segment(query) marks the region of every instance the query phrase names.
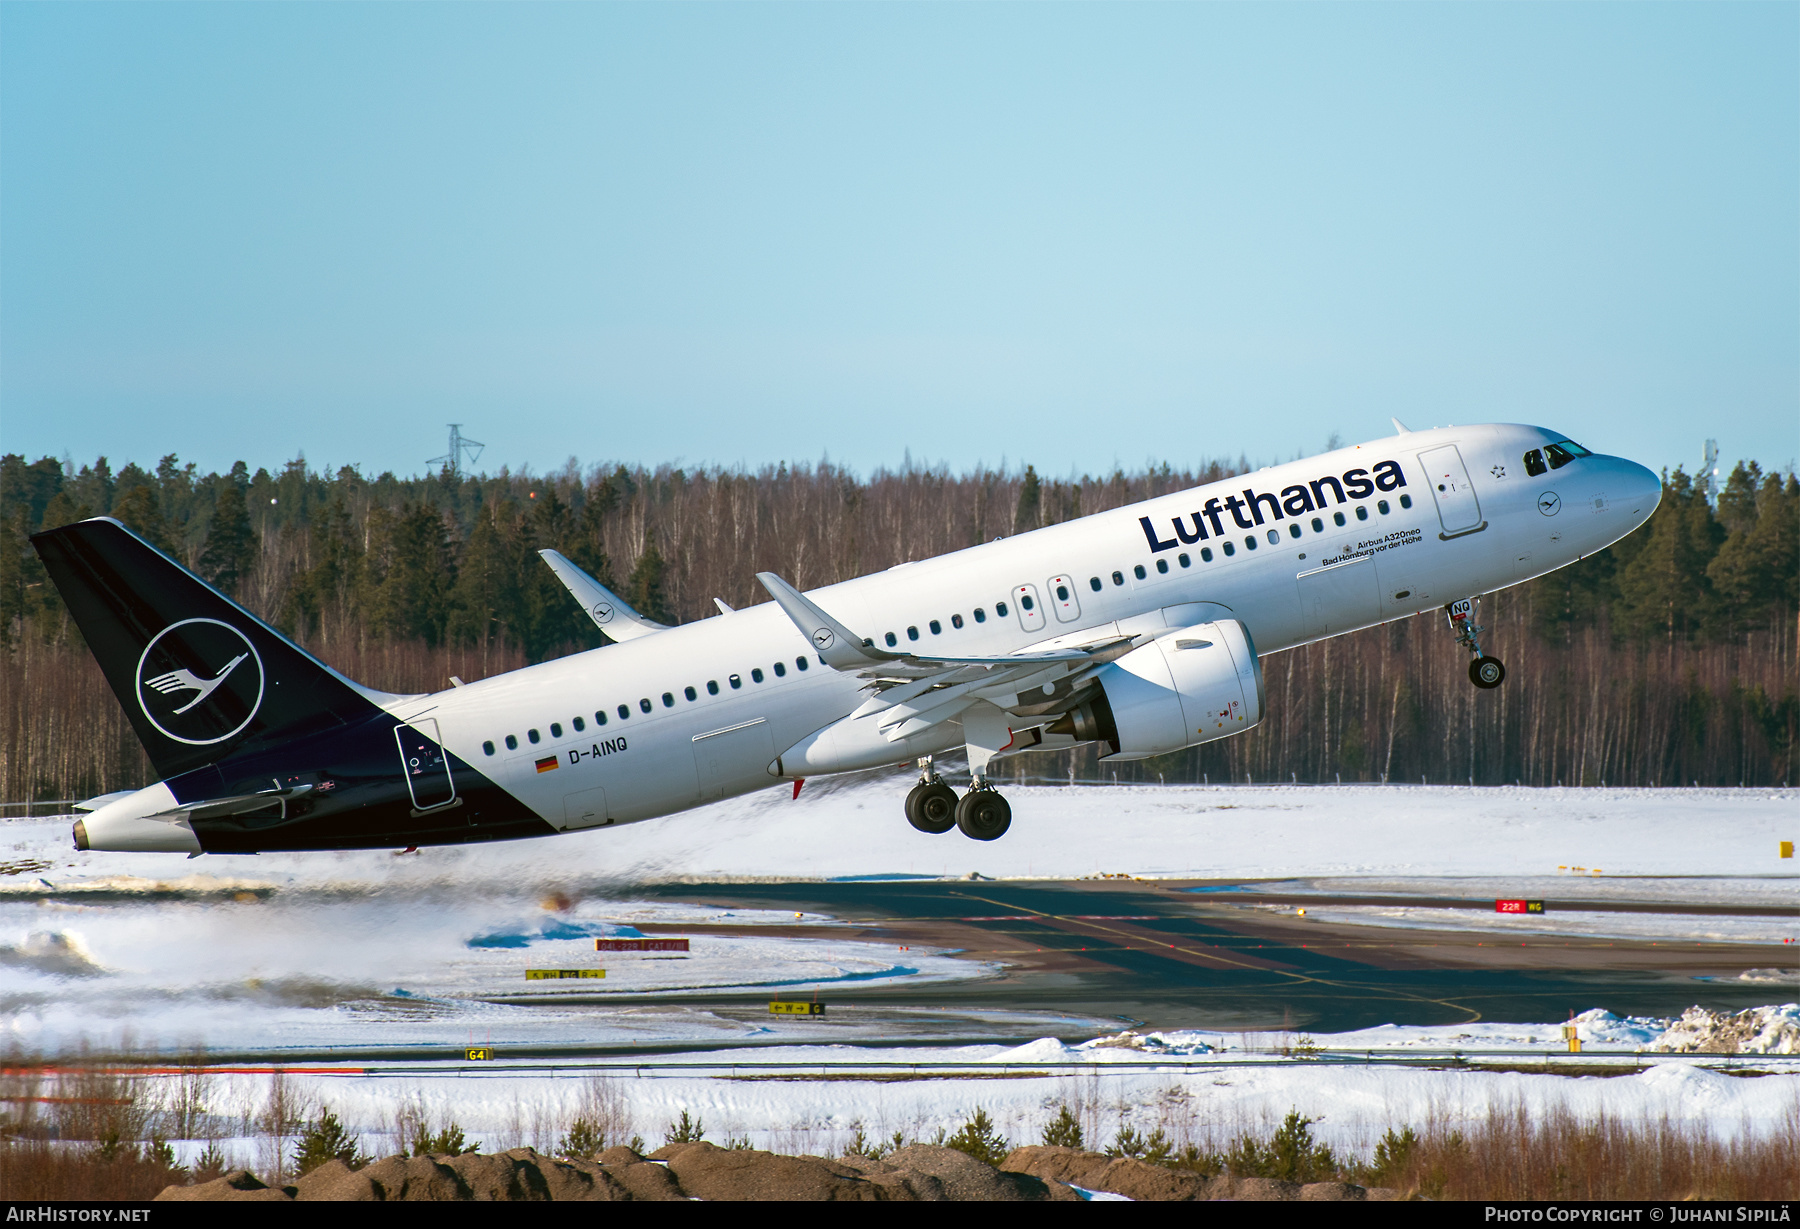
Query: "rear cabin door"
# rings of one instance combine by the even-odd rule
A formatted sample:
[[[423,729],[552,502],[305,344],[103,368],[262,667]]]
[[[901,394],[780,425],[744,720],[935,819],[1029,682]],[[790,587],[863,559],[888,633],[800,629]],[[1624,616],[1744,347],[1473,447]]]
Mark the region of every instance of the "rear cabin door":
[[[1445,539],[1484,527],[1477,497],[1458,449],[1454,444],[1420,452],[1419,459],[1435,498]]]
[[[1035,585],[1024,584],[1013,588],[1012,595],[1016,614],[1023,630],[1030,632],[1040,630],[1046,626],[1046,618]]]
[[[421,718],[394,728],[403,771],[415,809],[421,811],[446,806],[455,800],[455,788],[447,756],[440,745],[438,724],[435,719]]]

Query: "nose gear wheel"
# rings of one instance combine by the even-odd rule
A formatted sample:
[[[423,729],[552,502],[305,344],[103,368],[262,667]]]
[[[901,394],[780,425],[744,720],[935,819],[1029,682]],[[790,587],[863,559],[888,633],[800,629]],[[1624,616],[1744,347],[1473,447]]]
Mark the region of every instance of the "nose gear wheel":
[[[1473,657],[1468,670],[1470,682],[1480,689],[1492,689],[1500,686],[1506,675],[1504,664],[1497,658],[1484,654],[1480,645],[1479,636],[1485,629],[1474,621],[1478,600],[1471,598],[1449,603],[1444,608],[1447,620],[1459,644],[1469,650]]]

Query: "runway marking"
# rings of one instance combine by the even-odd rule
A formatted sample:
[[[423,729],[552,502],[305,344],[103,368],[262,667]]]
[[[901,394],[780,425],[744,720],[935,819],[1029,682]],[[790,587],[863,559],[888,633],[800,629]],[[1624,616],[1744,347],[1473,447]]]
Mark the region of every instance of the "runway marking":
[[[1273,969],[1188,948],[1175,947],[1175,950],[1206,959],[1214,959],[1251,971],[1266,972],[1299,984],[1307,983],[1331,987],[1337,991],[1360,990],[1364,987],[1302,973]],[[1449,1000],[1411,993],[1395,987],[1389,994],[1417,1002],[1429,1003],[1467,1014],[1469,1018],[1462,1023],[1477,1023],[1484,1017],[1482,1012],[1468,1005]],[[964,892],[955,892],[954,895],[1002,907],[1009,907],[1008,903]],[[1077,919],[1062,917],[1014,904],[1013,908],[1024,908],[1037,917],[1052,920],[1072,921]],[[1090,923],[1095,929],[1120,933],[1119,928]]]

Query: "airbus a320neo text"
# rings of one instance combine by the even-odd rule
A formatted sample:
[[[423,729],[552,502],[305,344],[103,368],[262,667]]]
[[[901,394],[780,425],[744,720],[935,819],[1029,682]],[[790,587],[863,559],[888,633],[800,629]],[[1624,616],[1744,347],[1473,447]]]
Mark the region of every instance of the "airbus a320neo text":
[[[611,641],[603,647],[428,695],[386,694],[340,675],[109,518],[90,519],[31,539],[162,779],[151,787],[90,800],[73,833],[79,849],[227,853],[455,844],[605,829],[812,776],[917,762],[920,774],[903,807],[914,829],[993,841],[1009,829],[1011,809],[991,781],[996,759],[1093,743],[1104,761],[1148,758],[1254,728],[1266,711],[1260,656],[1437,608],[1468,653],[1473,686],[1499,687],[1505,667],[1482,650],[1474,598],[1573,563],[1641,526],[1661,499],[1658,476],[1628,459],[1594,454],[1553,431],[1518,424],[1413,431],[1396,435],[801,593],[774,573],[757,576],[774,601],[671,628],[646,620],[555,551],[542,556]],[[936,756],[966,753],[967,781],[959,792],[935,770]]]

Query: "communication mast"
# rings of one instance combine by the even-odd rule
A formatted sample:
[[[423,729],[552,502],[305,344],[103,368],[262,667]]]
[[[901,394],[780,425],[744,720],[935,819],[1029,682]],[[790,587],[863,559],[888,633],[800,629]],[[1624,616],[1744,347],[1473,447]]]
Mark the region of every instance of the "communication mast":
[[[1718,467],[1719,448],[1716,440],[1708,439],[1704,444],[1703,461],[1699,477],[1702,492],[1709,505],[1716,508],[1719,494]]]
[[[449,424],[449,442],[447,455],[431,458],[426,463],[431,466],[442,466],[448,469],[452,477],[461,477],[463,454],[467,451],[469,464],[477,462],[485,445],[461,435],[459,423]]]

